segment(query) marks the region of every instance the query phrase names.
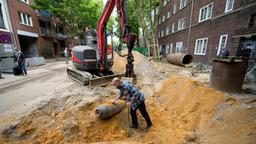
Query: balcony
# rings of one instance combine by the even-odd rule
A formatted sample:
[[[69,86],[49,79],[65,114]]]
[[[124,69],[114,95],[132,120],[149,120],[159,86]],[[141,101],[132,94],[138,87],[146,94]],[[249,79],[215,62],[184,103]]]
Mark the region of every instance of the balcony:
[[[62,33],[56,33],[56,35],[57,39],[61,40],[65,40],[69,38],[70,36],[66,34]]]
[[[53,31],[49,29],[40,27],[39,30],[39,35],[45,37],[51,38],[55,38],[56,37],[56,33]]]
[[[53,20],[53,15],[47,11],[43,10],[35,10],[37,14],[37,15],[39,18],[39,19],[47,21],[49,21]]]

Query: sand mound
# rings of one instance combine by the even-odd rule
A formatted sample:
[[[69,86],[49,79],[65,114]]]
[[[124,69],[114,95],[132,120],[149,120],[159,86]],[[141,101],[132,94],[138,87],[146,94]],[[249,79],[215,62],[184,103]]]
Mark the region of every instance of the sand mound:
[[[97,119],[94,113],[96,107],[100,104],[105,103],[114,98],[113,94],[110,98],[106,97],[102,97],[91,101],[84,101],[81,96],[71,96],[57,100],[53,100],[41,107],[22,119],[19,123],[8,128],[2,133],[2,141],[6,143],[84,143],[105,142],[105,141],[113,143],[136,143],[182,143],[188,139],[190,140],[196,137],[194,131],[209,120],[214,113],[217,105],[222,102],[224,98],[223,94],[207,87],[198,82],[192,80],[179,77],[169,77],[162,85],[159,91],[155,93],[153,97],[147,98],[146,102],[149,113],[153,122],[153,127],[147,132],[139,130],[133,130],[130,138],[127,137],[128,121],[127,109],[107,120],[101,120]],[[138,112],[140,127],[141,128],[145,127],[145,123]]]
[[[114,56],[114,64],[112,68],[113,71],[122,72],[124,73],[125,71],[125,66],[127,63],[127,57],[123,57],[119,56],[115,51]],[[134,65],[136,65],[140,63],[145,59],[143,55],[138,52],[134,51],[132,52],[134,57],[135,62],[134,60]],[[123,56],[125,54],[127,54],[127,50],[123,50],[122,52]]]

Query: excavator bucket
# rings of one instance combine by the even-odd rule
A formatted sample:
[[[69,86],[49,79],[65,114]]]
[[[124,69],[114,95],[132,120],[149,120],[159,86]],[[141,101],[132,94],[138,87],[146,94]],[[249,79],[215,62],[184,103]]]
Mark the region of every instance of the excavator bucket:
[[[84,71],[77,70],[77,69],[73,67],[68,67],[67,70],[68,77],[82,85],[87,86],[105,86],[109,84],[115,76],[120,78],[124,76],[124,74],[122,73],[116,73],[109,75],[100,77],[98,76],[92,75],[91,73]]]

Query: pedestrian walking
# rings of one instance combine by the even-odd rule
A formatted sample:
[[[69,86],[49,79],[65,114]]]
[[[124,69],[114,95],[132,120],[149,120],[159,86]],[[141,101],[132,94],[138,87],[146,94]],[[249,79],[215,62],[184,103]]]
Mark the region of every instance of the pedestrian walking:
[[[27,72],[25,64],[25,56],[24,55],[20,50],[17,55],[17,60],[19,68],[20,71],[22,75],[27,75]]]
[[[68,48],[65,48],[64,52],[65,60],[66,64],[68,64],[69,58],[69,53]]]

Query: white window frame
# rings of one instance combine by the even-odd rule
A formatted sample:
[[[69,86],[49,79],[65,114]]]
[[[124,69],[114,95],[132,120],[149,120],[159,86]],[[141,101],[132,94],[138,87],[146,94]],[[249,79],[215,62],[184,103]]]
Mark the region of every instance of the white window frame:
[[[166,17],[164,14],[162,17],[162,22],[164,22]]]
[[[173,14],[176,14],[177,9],[177,5],[175,3],[173,6]]]
[[[168,52],[173,53],[173,43],[171,43],[170,46],[170,51]]]
[[[163,6],[166,6],[167,2],[167,0],[163,0]]]
[[[173,23],[172,26],[172,33],[176,32],[175,31],[175,23]]]
[[[172,11],[168,11],[167,14],[167,19],[170,18],[171,12]]]
[[[205,55],[207,50],[208,38],[199,38],[201,39],[197,39],[196,42],[194,51],[194,55]],[[202,49],[197,50],[198,48],[199,41],[202,41],[202,45],[200,45],[201,47],[200,48]],[[203,49],[203,47],[205,46],[205,51],[203,52],[204,47]],[[206,43],[204,43],[205,41],[206,39]],[[200,52],[197,52],[198,51]]]
[[[234,2],[234,0],[226,0],[225,11],[225,13],[229,12],[233,10]],[[230,2],[232,2],[232,6],[230,10],[229,8],[228,10]]]
[[[219,44],[217,52],[217,55],[219,55],[222,48],[226,48],[227,43],[228,39],[228,34],[223,34],[225,35],[221,35],[219,40]],[[225,36],[226,38],[226,39],[224,43],[224,47],[222,47],[222,40]]]
[[[162,37],[161,36],[161,32],[159,30],[158,32],[158,38]]]
[[[184,42],[176,42],[175,51],[175,53],[182,53],[183,43]]]
[[[182,9],[187,6],[187,0],[180,0],[180,9]]]
[[[29,0],[18,0],[26,4],[29,4]]]
[[[0,0],[0,1],[2,8],[3,19],[5,28],[0,28],[1,31],[10,32],[10,29],[8,19],[8,15],[7,17],[8,13],[6,3],[4,1],[6,0]]]
[[[168,44],[166,44],[166,48],[165,51],[166,49],[165,53],[168,54],[169,54],[170,50],[170,45]]]
[[[32,16],[22,12],[19,12],[19,14],[21,18],[20,24],[22,24],[28,26],[33,27]],[[30,21],[30,25],[28,22],[28,21]],[[26,22],[24,21],[26,20],[27,23],[24,23]],[[24,18],[25,16],[25,20],[24,20]]]
[[[199,22],[202,22],[206,20],[211,19],[213,10],[213,2],[201,8],[199,12],[199,20],[198,18]],[[204,9],[206,13],[205,16],[206,14],[206,18],[205,19],[201,19],[201,17],[203,13],[202,12]],[[210,7],[209,7],[211,5],[211,10],[209,13],[209,9]]]
[[[161,37],[164,37],[165,36],[164,31],[165,30],[161,30]]]
[[[170,26],[167,26],[166,29],[166,35],[169,35],[170,33]]]
[[[185,27],[185,18],[183,18],[179,20],[178,23],[178,31],[181,30],[183,30]]]

